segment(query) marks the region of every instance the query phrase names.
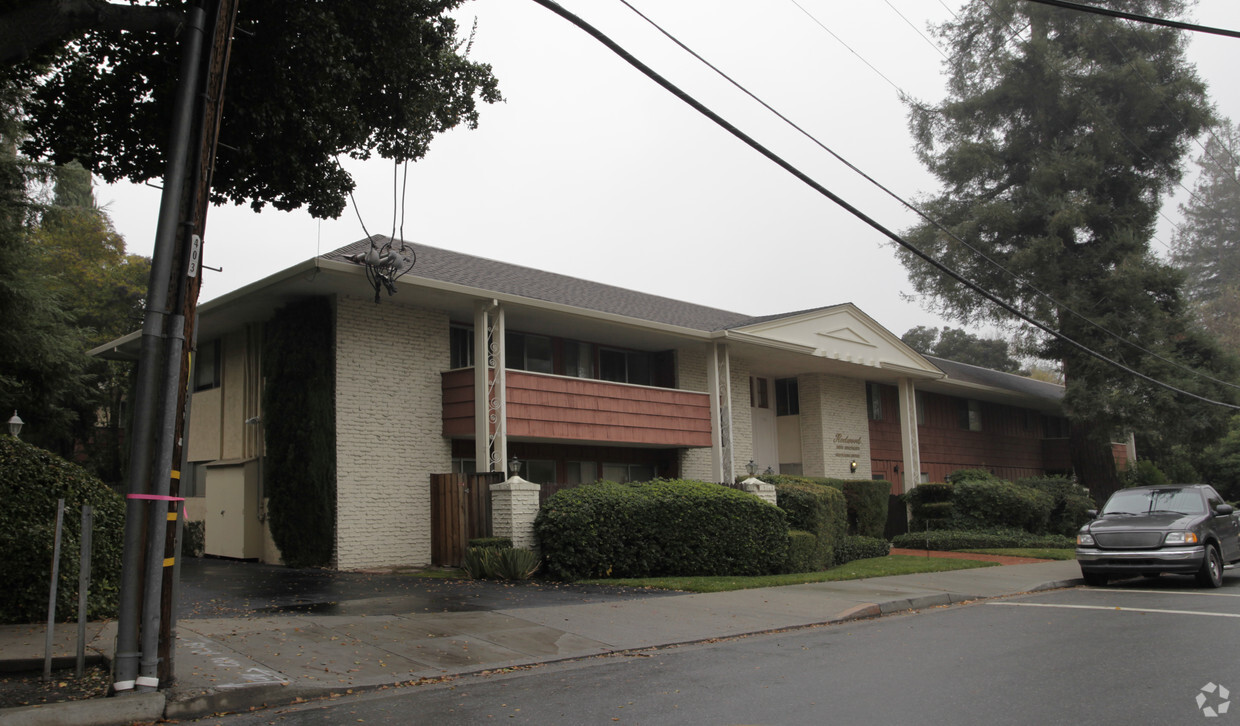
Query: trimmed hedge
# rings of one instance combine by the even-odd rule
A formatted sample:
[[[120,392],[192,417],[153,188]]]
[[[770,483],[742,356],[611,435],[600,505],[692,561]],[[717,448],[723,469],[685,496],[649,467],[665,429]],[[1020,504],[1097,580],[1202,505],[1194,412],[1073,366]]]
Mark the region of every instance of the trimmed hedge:
[[[949,483],[922,483],[904,495],[911,512],[910,530],[923,530],[929,528],[944,528],[953,515],[954,509],[952,503],[953,485]]]
[[[836,552],[836,565],[842,565],[852,561],[887,556],[892,546],[890,542],[880,538],[861,536],[847,536]]]
[[[758,478],[772,484],[812,484],[832,487],[844,493],[847,510],[846,518],[848,534],[880,538],[884,535],[888,514],[889,500],[892,484],[885,480],[841,479],[822,477],[810,477],[787,475],[765,475]]]
[[[498,549],[513,548],[513,543],[510,537],[481,537],[468,540],[467,546],[471,548],[478,547],[489,547]]]
[[[813,483],[776,483],[777,506],[786,513],[790,528],[811,532],[816,538],[815,551],[810,563],[811,567],[808,571],[818,571],[834,566],[836,548],[841,544],[846,533],[846,505],[843,493],[836,488]]]
[[[64,498],[65,504],[59,565],[56,610],[58,622],[77,619],[81,507],[86,504],[93,506],[91,581],[87,603],[88,617],[93,620],[115,617],[118,599],[125,518],[125,501],[102,482],[77,465],[9,435],[0,435],[0,516],[0,551],[4,558],[3,578],[5,597],[0,599],[0,623],[46,622],[49,580],[53,553],[57,499]]]
[[[965,549],[1018,548],[1074,548],[1075,539],[1059,535],[1035,535],[1021,530],[1009,529],[990,529],[977,531],[955,530],[931,530],[927,532],[912,532],[896,536],[891,544],[896,548],[924,549],[946,551]]]
[[[1047,492],[1001,480],[991,478],[961,480],[954,484],[953,495],[954,516],[952,521],[955,529],[984,529],[988,527],[1012,528],[1034,533],[1046,533],[1055,498]]]
[[[1080,527],[1091,519],[1086,511],[1098,508],[1087,489],[1069,478],[1048,476],[1021,479],[1014,482],[1019,486],[1026,487],[1047,493],[1052,499],[1052,506],[1045,531],[1050,534],[1057,534],[1074,538]]]
[[[637,577],[713,575],[753,575],[778,573],[786,566],[789,542],[787,519],[782,511],[747,493],[714,484],[681,480],[656,480],[649,482],[621,484],[606,481],[563,490],[551,496],[535,518],[535,529],[548,577],[565,580],[599,577]]]
[[[789,530],[789,542],[787,562],[784,571],[788,573],[816,572],[814,565],[818,538],[812,533],[802,530]]]

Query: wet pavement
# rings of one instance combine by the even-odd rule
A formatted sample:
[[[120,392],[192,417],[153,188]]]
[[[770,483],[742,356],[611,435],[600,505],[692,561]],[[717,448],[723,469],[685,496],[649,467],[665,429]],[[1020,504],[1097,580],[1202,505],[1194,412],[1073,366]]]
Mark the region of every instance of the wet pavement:
[[[279,615],[382,615],[487,611],[541,606],[612,602],[675,596],[672,591],[531,581],[484,581],[463,579],[418,577],[410,574],[346,572],[317,569],[294,569],[281,566],[210,558],[185,558],[181,565],[178,619],[255,617]]]

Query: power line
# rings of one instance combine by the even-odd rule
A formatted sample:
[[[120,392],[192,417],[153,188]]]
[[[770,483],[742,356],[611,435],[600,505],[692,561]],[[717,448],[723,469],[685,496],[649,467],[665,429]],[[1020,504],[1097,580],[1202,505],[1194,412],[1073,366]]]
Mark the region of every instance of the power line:
[[[1092,6],[1064,0],[1025,0],[1030,2],[1083,12],[1102,15],[1178,29],[1237,38],[1240,38],[1240,31],[1230,30],[1194,24],[1114,10],[1097,6]]]
[[[1207,398],[1160,381],[1127,366],[1070,338],[1025,314],[997,296],[922,251],[813,179],[796,167],[761,144],[642,62],[605,34],[552,0],[533,0],[538,4],[559,15],[591,36],[663,88],[768,159],[869,226],[911,252],[923,261],[1012,315],[1092,357],[1159,387],[1210,404],[1240,411],[1240,406]]]
[[[1083,321],[1114,339],[1152,357],[1189,373],[1226,386],[1240,389],[1237,385],[1221,380],[1152,351],[1120,335],[1053,297],[1028,280],[1012,271],[1002,264],[957,235],[941,223],[901,197],[763,100],[677,38],[626,0],[619,1],[683,50],[705,65],[819,147],[896,201],[1003,273],[1007,275],[1059,309]],[[1165,247],[1171,248],[1160,240]]]
[[[846,43],[845,41],[832,31],[821,21],[800,4],[797,0],[788,0],[793,4],[821,28],[852,53],[873,71],[895,89],[897,93],[903,95],[902,89],[863,56]]]
[[[950,60],[948,54],[929,38],[915,25],[897,8],[892,4],[890,0],[884,0],[888,7],[894,12],[920,36],[930,45],[946,59]]]

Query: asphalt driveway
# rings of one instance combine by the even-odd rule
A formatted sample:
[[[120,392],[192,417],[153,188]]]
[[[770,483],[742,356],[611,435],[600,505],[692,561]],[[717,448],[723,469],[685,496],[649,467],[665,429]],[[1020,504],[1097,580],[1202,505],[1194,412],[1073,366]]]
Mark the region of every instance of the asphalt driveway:
[[[674,596],[670,591],[533,581],[507,582],[416,577],[409,574],[344,572],[321,569],[298,569],[248,562],[210,558],[186,558],[182,561],[178,614],[181,619],[310,614],[321,615],[379,615],[477,611],[633,600]]]

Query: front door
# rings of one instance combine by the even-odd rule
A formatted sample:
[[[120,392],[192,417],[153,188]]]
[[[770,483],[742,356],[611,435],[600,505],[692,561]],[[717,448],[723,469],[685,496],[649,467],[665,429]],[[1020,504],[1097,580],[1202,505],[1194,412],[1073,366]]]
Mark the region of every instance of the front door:
[[[772,403],[773,391],[771,379],[756,377],[751,379],[751,415],[753,458],[760,474],[768,468],[778,473],[779,465],[778,435],[775,412]],[[748,462],[738,462],[738,472],[744,471],[744,465]]]

